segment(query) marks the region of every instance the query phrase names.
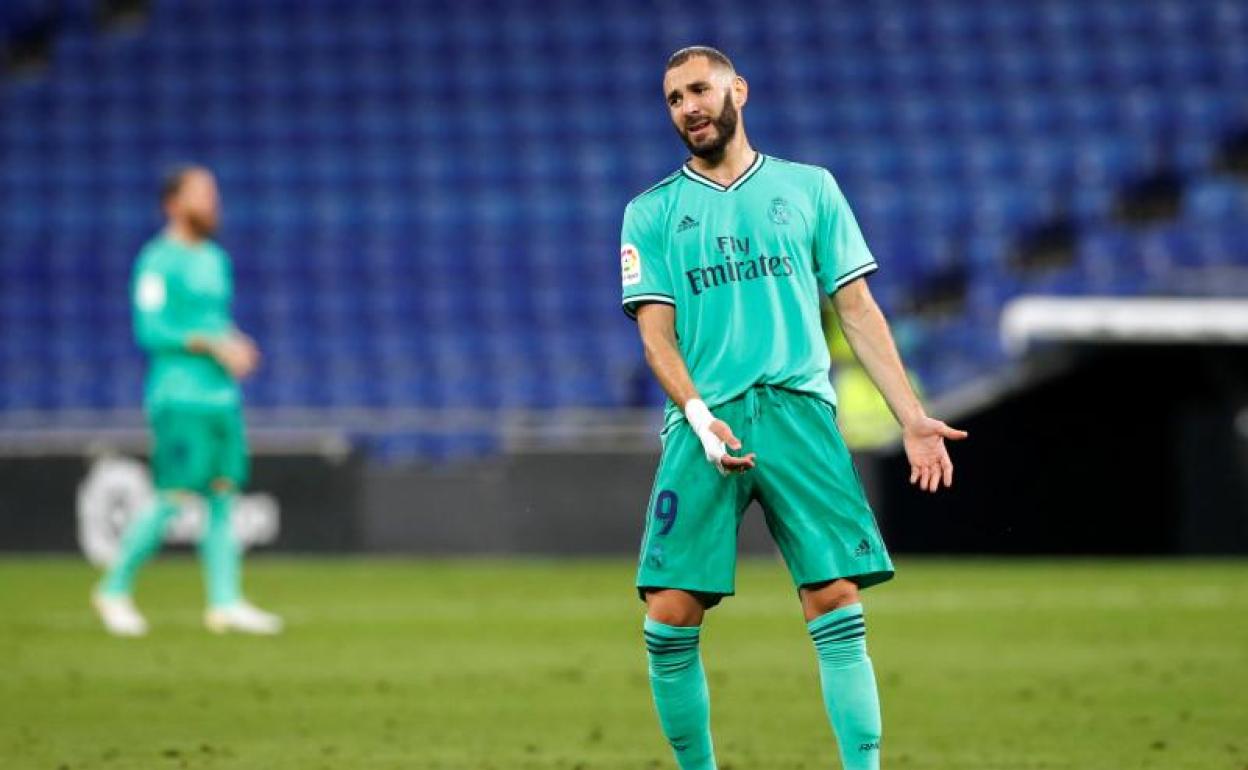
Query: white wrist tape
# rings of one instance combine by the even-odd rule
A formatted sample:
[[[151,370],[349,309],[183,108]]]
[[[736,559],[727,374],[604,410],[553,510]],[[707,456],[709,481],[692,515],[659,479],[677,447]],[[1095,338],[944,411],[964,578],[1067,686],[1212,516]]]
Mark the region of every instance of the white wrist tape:
[[[686,419],[703,445],[705,456],[722,473],[726,473],[721,462],[727,452],[725,443],[710,431],[710,426],[716,419],[702,400],[698,399],[691,399],[685,403],[684,412]]]
[[[716,418],[712,414],[702,399],[691,399],[686,402],[684,409],[684,413],[687,420],[694,431],[699,433],[707,429]]]

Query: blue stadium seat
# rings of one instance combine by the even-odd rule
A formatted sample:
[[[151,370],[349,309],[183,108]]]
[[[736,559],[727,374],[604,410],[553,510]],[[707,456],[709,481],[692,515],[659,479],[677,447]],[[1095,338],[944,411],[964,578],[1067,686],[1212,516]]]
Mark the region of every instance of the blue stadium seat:
[[[1202,225],[1216,225],[1248,222],[1248,183],[1238,179],[1223,177],[1212,177],[1192,184],[1186,193],[1184,201],[1184,212],[1185,218]]]
[[[624,203],[681,163],[682,154],[663,113],[657,68],[668,49],[707,32],[703,12],[680,5],[653,19],[625,0],[590,5],[560,4],[556,23],[545,3],[393,3],[386,0],[155,2],[142,33],[114,34],[94,26],[90,0],[63,2],[49,69],[0,84],[0,409],[133,408],[141,397],[142,358],[131,340],[127,287],[134,253],[157,226],[156,177],[169,162],[198,158],[217,169],[226,199],[224,242],[235,258],[238,319],[265,348],[266,364],[246,394],[265,406],[498,409],[627,406],[663,400],[645,376],[635,329],[619,312],[615,244]],[[784,13],[757,14],[745,0],[731,0],[715,17],[714,36],[734,53],[755,90],[748,118],[754,139],[767,152],[830,167],[843,188],[883,269],[872,281],[886,307],[904,309],[932,274],[963,270],[969,278],[966,313],[932,326],[915,359],[935,393],[1002,363],[990,330],[1003,301],[1025,290],[1135,294],[1164,287],[1168,270],[1243,264],[1244,183],[1211,172],[1222,139],[1247,124],[1248,9],[1222,0],[1153,4],[1056,0],[1047,3],[883,2],[837,14],[810,0]],[[1111,220],[1122,185],[1160,170],[1175,170],[1187,183],[1180,218],[1139,233]],[[1076,262],[1063,270],[1022,275],[1007,258],[1020,232],[1064,216],[1078,229]],[[467,456],[498,449],[496,436],[397,434],[371,444],[382,457]],[[0,37],[39,4],[18,0],[0,10]],[[29,343],[55,329],[55,345]]]

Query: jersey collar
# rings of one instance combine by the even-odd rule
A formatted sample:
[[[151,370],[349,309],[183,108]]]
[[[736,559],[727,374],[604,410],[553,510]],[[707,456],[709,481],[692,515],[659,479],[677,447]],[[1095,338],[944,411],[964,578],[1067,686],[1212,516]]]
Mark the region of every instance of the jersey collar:
[[[720,192],[726,192],[738,189],[754,176],[763,165],[765,161],[765,157],[763,153],[756,151],[755,159],[747,169],[735,180],[730,184],[725,186],[693,170],[687,163],[682,165],[681,169],[684,175],[690,179]]]

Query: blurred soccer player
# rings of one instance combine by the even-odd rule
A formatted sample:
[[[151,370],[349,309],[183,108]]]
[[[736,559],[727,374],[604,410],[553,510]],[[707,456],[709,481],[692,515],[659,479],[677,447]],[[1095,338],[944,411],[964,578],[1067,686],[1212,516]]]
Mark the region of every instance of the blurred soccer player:
[[[927,416],[908,381],[886,323],[863,278],[877,267],[837,183],[826,170],[765,156],[750,147],[741,118],[749,90],[728,59],[714,48],[692,47],[676,52],[668,62],[663,86],[671,120],[692,155],[685,165],[629,203],[623,219],[621,256],[624,309],[637,320],[649,366],[670,398],[636,583],[648,607],[644,630],[653,695],[661,725],[682,770],[715,769],[709,718],[709,696],[698,647],[703,613],[733,591],[738,525],[748,503],[758,499],[795,584],[819,661],[824,701],[846,770],[879,768],[882,719],[858,591],[892,578],[893,566],[835,422],[836,398],[829,381],[829,357],[820,324],[820,294],[830,294],[850,344],[901,425],[913,483],[930,492],[952,483],[953,466],[943,442],[967,435]]]
[[[146,633],[148,625],[131,600],[137,571],[158,550],[168,523],[182,503],[197,495],[206,502],[207,518],[199,546],[207,592],[206,626],[213,632],[278,633],[282,620],[245,602],[241,590],[241,551],[231,532],[231,511],[236,493],[248,477],[249,464],[238,381],[254,371],[260,358],[254,342],[233,325],[228,311],[233,291],[229,256],[211,239],[218,225],[219,203],[216,181],[208,169],[186,165],[171,173],[162,187],[162,201],[168,222],[164,231],[145,245],[137,259],[132,288],[136,338],[151,360],[146,384],[145,407],[153,436],[152,461],[157,490],[156,502],[125,532],[119,556],[96,589],[92,600],[107,630],[116,635],[137,636]]]

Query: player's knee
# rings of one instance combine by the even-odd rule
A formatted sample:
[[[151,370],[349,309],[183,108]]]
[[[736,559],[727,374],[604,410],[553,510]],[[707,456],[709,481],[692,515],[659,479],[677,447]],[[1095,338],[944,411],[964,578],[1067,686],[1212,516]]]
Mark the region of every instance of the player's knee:
[[[210,486],[213,493],[217,495],[226,495],[233,494],[237,491],[234,481],[228,478],[221,477],[213,480]]]
[[[701,602],[691,594],[677,590],[659,590],[647,592],[646,596],[647,614],[651,619],[669,626],[688,627],[700,625],[705,611]]]
[[[804,613],[808,621],[840,608],[858,603],[860,599],[858,587],[850,580],[840,579],[831,582],[815,586],[803,587],[801,594]]]
[[[160,492],[159,494],[167,509],[171,508],[176,509],[193,503],[198,496],[195,492],[189,489],[173,489]]]
[[[702,613],[700,609],[696,611],[686,608],[659,604],[648,609],[647,614],[651,619],[669,626],[680,627],[693,627],[701,624]]]

